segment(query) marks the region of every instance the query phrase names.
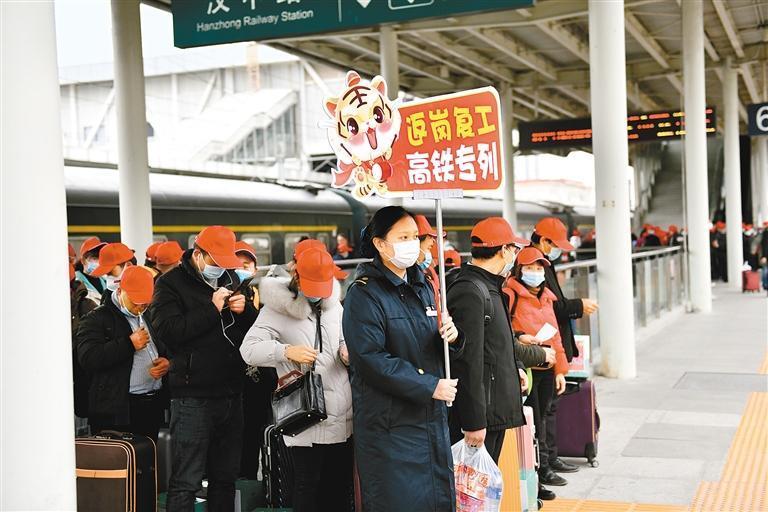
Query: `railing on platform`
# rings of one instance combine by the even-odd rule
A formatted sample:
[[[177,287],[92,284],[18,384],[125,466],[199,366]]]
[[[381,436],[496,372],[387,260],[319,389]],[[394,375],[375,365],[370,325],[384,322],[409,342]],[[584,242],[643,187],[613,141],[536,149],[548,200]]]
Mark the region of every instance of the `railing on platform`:
[[[647,326],[651,322],[666,313],[685,304],[686,286],[687,277],[684,265],[684,254],[682,247],[639,248],[632,253],[633,276],[633,292],[636,329]],[[565,296],[571,298],[589,298],[598,301],[597,276],[597,259],[586,259],[557,264],[557,273]],[[574,321],[574,333],[590,336],[592,361],[594,365],[600,361],[600,342],[597,315],[585,316]],[[342,284],[342,297],[353,280],[357,265],[372,260],[362,258],[336,261],[336,264],[349,274]],[[258,267],[261,275],[267,272],[270,266]],[[460,253],[465,262],[470,253]]]

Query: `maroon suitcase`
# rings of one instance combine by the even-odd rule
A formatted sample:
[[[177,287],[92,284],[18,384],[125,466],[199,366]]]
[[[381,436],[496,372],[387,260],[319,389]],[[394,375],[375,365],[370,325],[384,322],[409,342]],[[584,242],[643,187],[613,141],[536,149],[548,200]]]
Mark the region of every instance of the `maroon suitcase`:
[[[566,390],[557,403],[557,444],[558,454],[564,456],[586,458],[592,467],[597,467],[598,463],[596,459],[598,442],[598,435],[600,419],[596,409],[594,384],[589,380],[568,380]]]
[[[760,292],[760,274],[758,271],[746,270],[742,272],[742,292]]]

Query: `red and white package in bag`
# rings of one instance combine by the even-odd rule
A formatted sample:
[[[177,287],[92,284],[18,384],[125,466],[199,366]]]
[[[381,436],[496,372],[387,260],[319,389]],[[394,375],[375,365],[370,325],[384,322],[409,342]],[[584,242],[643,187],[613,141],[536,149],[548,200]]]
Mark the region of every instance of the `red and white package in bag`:
[[[456,492],[457,512],[499,512],[503,488],[503,478],[501,472],[484,446],[479,448],[469,447],[463,439],[452,446]]]

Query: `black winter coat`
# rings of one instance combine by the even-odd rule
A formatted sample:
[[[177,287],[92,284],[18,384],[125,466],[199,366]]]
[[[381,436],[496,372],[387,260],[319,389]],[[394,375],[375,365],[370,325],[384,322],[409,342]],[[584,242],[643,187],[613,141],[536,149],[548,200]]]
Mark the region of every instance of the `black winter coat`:
[[[116,424],[130,424],[129,398],[130,378],[135,350],[130,338],[133,331],[128,321],[119,309],[111,301],[96,308],[80,321],[77,337],[77,353],[79,362],[91,377],[89,392],[88,410],[89,416],[113,416]],[[151,324],[151,314],[145,312],[143,316],[145,323],[160,356],[165,356],[166,352],[164,345],[156,336]]]
[[[443,343],[439,334],[435,316],[428,316],[427,311],[435,308],[433,292],[416,266],[407,269],[407,284],[389,271],[378,258],[373,263],[360,265],[357,270],[356,281],[346,294],[343,317],[343,331],[349,352],[354,416],[354,442],[364,510],[368,512],[449,512],[455,510],[455,495],[452,458],[445,402],[434,400],[432,396],[439,379],[444,377]],[[450,350],[461,350],[462,335]]]
[[[88,407],[90,383],[90,377],[78,360],[77,349],[77,337],[80,321],[98,306],[96,303],[87,297],[88,291],[84,284],[77,279],[73,279],[70,284],[71,325],[72,345],[73,377],[73,385],[74,407],[76,415],[83,418],[88,417]]]
[[[154,321],[153,325],[167,347],[171,364],[169,375],[171,397],[224,397],[239,394],[242,390],[245,365],[240,355],[239,348],[245,335],[255,320],[258,312],[247,300],[245,312],[235,315],[225,307],[220,314],[211,300],[214,290],[202,277],[191,261],[192,249],[185,251],[180,265],[162,276],[157,280],[150,310]],[[234,270],[227,270],[219,279],[218,286],[236,289],[240,282]]]
[[[451,426],[455,436],[459,429],[474,431],[486,428],[493,431],[503,430],[525,424],[522,407],[519,369],[524,369],[524,365],[518,361],[515,353],[514,336],[508,316],[508,296],[502,292],[503,278],[476,266],[467,264],[461,268],[459,276],[449,288],[447,296],[449,312],[458,328],[465,334],[465,344],[463,352],[452,357],[452,377],[459,379],[457,397],[451,412]],[[486,311],[486,300],[478,285],[487,287],[493,308],[490,320],[486,325],[485,317],[491,312]]]
[[[546,286],[556,295],[557,299],[553,304],[563,347],[566,355],[567,361],[571,362],[573,358],[578,356],[579,352],[575,342],[572,321],[583,316],[583,303],[581,299],[569,299],[565,297],[556,274],[555,264],[552,261],[550,266],[544,266]]]

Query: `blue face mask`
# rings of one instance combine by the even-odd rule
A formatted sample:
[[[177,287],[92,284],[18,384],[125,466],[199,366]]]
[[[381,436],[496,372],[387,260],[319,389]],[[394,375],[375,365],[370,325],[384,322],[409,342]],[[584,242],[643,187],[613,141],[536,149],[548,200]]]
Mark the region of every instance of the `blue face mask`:
[[[212,280],[220,278],[224,274],[225,270],[224,268],[217,266],[208,264],[204,262],[204,267],[201,273],[206,279]]]
[[[425,256],[424,260],[420,263],[418,263],[418,267],[423,271],[425,271],[431,264],[433,260],[433,258],[431,252],[427,251],[421,251],[423,252]]]
[[[98,261],[96,260],[87,260],[85,265],[84,268],[84,272],[89,275],[98,267]]]
[[[552,247],[550,251],[547,256],[550,261],[553,261],[557,259],[562,255],[562,251],[560,248],[556,247]]]
[[[317,303],[321,301],[323,299],[320,297],[306,297],[307,300],[311,303]]]
[[[545,276],[543,271],[527,271],[523,270],[521,278],[524,283],[529,286],[534,288],[539,286],[545,281]]]
[[[113,292],[117,290],[118,285],[117,284],[117,279],[115,276],[109,275],[104,276],[106,283],[105,288]]]
[[[253,275],[250,271],[243,269],[235,269],[235,272],[239,278],[241,282],[243,282],[247,279],[251,278]]]

